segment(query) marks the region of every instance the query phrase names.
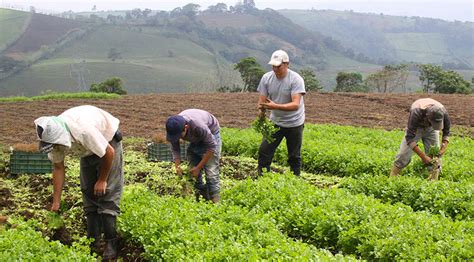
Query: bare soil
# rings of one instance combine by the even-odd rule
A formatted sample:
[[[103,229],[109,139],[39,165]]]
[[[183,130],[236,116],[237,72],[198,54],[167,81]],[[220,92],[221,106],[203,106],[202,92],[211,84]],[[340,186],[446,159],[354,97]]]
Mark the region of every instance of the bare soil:
[[[87,104],[95,105],[109,112],[120,119],[121,123],[120,127],[124,136],[138,136],[150,139],[158,133],[164,133],[164,124],[167,117],[189,108],[197,108],[207,110],[217,117],[223,127],[247,128],[257,115],[256,102],[258,98],[258,93],[203,93],[199,94],[168,94],[128,95],[118,99],[76,99],[55,101],[11,102],[0,102],[0,118],[3,122],[0,126],[0,143],[10,145],[16,143],[31,143],[37,141],[33,122],[38,116],[57,115],[71,107]],[[420,98],[429,97],[425,94],[376,94],[354,93],[311,93],[305,94],[306,123],[323,123],[392,129],[404,129],[408,118],[408,111],[412,102]],[[474,96],[462,95],[428,95],[443,104],[447,108],[454,126],[465,127],[469,136],[474,137]]]

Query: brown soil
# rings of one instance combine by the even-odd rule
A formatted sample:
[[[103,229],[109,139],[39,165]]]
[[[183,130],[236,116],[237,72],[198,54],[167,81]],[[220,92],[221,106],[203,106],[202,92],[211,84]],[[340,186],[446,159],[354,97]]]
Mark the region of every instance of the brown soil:
[[[204,94],[167,94],[129,95],[119,99],[104,100],[78,99],[73,100],[18,102],[14,103],[6,102],[0,103],[0,118],[2,122],[0,129],[0,143],[6,144],[35,142],[36,138],[33,122],[35,118],[47,115],[57,115],[71,107],[86,104],[95,105],[109,112],[120,119],[121,123],[120,127],[124,136],[138,136],[151,139],[153,135],[164,132],[164,124],[167,117],[188,108],[198,108],[206,110],[214,114],[218,119],[221,125],[225,127],[247,128],[257,115],[256,102],[258,98],[258,93],[206,93]],[[403,129],[406,125],[409,107],[413,101],[419,98],[428,97],[424,94],[375,94],[353,93],[308,93],[305,97],[306,123],[326,123],[370,127],[378,127],[388,129]],[[460,95],[429,95],[445,105],[455,126],[469,127],[469,135],[473,138],[474,116],[474,96]]]

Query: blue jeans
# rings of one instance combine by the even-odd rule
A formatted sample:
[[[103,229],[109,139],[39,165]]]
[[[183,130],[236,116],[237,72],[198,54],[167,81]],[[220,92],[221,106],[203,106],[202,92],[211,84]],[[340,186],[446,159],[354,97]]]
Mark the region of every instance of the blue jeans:
[[[214,137],[217,146],[216,150],[213,155],[205,165],[201,171],[194,185],[196,189],[203,193],[209,193],[209,197],[213,198],[212,197],[220,193],[220,177],[219,179],[220,162],[219,164],[220,159],[222,143],[219,131]],[[188,158],[192,166],[197,166],[202,159],[203,155],[207,152],[207,148],[201,143],[191,143],[187,149]],[[206,182],[204,185],[203,181],[202,170],[204,170]]]

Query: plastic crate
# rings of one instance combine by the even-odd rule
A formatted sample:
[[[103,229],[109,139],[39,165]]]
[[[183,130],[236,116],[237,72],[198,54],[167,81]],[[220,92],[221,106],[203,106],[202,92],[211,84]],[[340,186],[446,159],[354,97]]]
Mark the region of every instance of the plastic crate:
[[[173,160],[171,149],[171,145],[167,143],[152,143],[154,142],[147,144],[147,157],[148,161],[168,161],[172,162]],[[189,142],[180,142],[180,147],[181,155],[180,153],[181,160],[185,160],[187,156],[187,147],[189,144]]]
[[[10,174],[39,174],[52,173],[53,168],[52,163],[48,158],[47,154],[42,153],[38,152],[31,152],[13,151],[10,156]]]

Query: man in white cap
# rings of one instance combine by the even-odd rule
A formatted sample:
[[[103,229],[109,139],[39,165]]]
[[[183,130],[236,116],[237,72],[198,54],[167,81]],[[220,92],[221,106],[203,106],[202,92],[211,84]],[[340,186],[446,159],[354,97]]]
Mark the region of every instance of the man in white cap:
[[[265,113],[265,110],[271,110],[270,119],[279,129],[274,136],[275,140],[271,143],[263,139],[259,149],[258,166],[258,171],[260,175],[264,168],[270,172],[270,167],[275,151],[285,136],[286,140],[288,153],[288,163],[294,175],[299,176],[301,168],[301,149],[305,117],[304,96],[306,92],[303,78],[297,73],[289,69],[289,56],[284,50],[277,50],[272,55],[268,64],[272,65],[273,70],[264,74],[257,89],[260,94],[258,101],[258,108],[262,117]]]
[[[123,185],[123,167],[122,138],[118,130],[119,120],[107,112],[96,107],[87,105],[70,108],[58,116],[46,116],[38,118],[34,122],[36,126],[39,143],[40,151],[47,153],[54,166],[53,173],[53,200],[51,210],[58,211],[60,207],[61,194],[65,175],[65,166],[64,161],[66,153],[73,152],[80,155],[80,181],[84,207],[84,212],[87,219],[87,236],[95,239],[91,246],[97,251],[99,244],[99,239],[103,229],[106,245],[103,255],[103,259],[114,259],[117,255],[117,243],[116,218],[120,212],[119,206]]]
[[[428,170],[431,172],[433,168],[432,158],[428,154],[431,147],[438,146],[439,148],[439,138],[441,128],[442,130],[442,142],[439,154],[439,158],[444,154],[447,148],[449,141],[451,122],[447,111],[441,103],[431,98],[417,99],[411,106],[406,132],[395,160],[391,172],[390,176],[398,176],[403,168],[409,164],[413,151],[420,157],[424,164],[428,166]],[[418,147],[417,142],[421,139],[424,146],[424,152]],[[436,163],[439,164],[438,168],[440,168],[440,163]]]

